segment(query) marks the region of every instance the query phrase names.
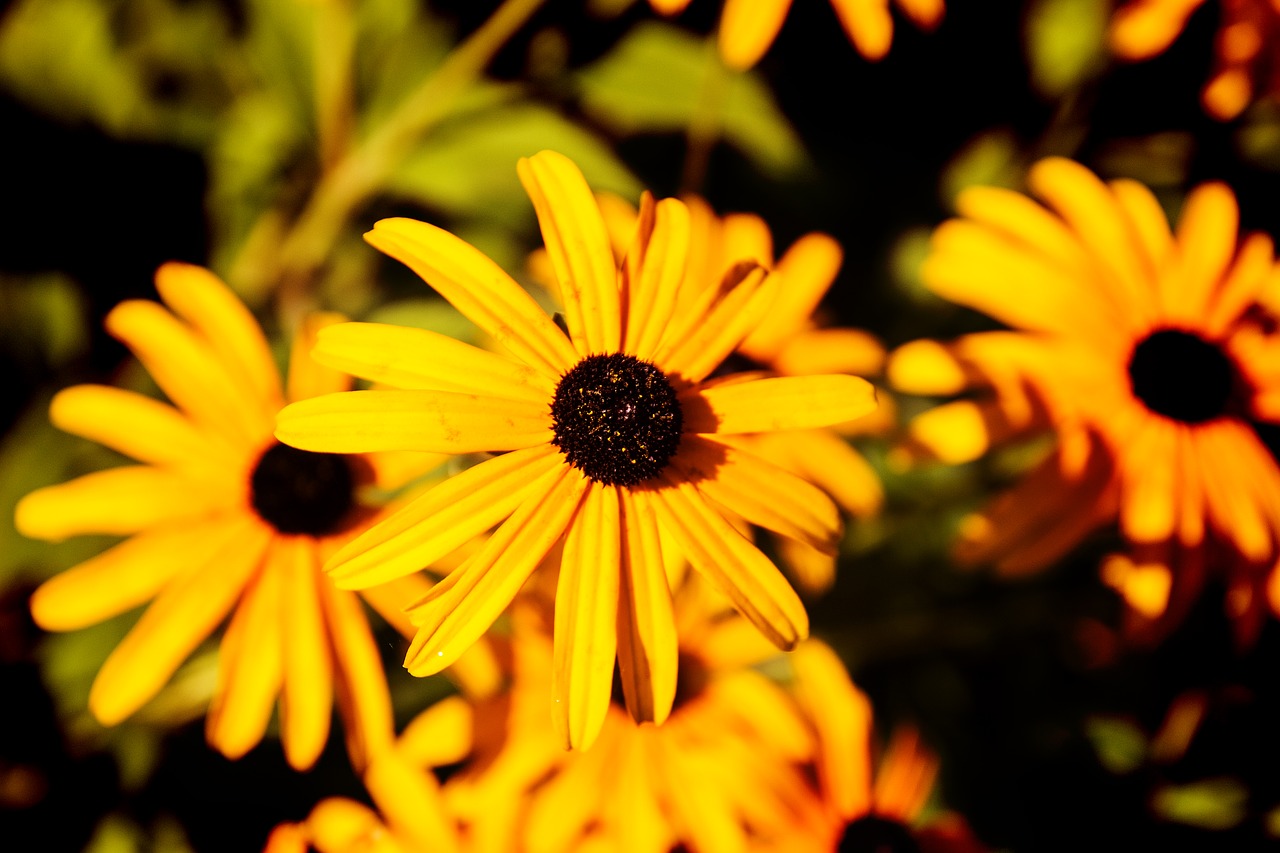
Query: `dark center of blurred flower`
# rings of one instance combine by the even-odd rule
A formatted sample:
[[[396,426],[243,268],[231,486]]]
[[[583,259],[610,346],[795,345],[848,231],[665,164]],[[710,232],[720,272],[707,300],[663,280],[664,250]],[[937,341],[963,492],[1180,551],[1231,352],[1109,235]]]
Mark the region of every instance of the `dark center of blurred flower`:
[[[678,662],[676,688],[670,713],[675,714],[684,706],[701,695],[710,682],[711,674],[702,658],[681,649],[678,653]],[[620,709],[626,710],[625,694],[619,666],[615,665],[611,698],[611,702]]]
[[[1194,424],[1210,420],[1226,413],[1235,385],[1236,371],[1231,360],[1221,348],[1193,333],[1174,329],[1163,329],[1150,334],[1136,345],[1130,358],[1128,369],[1133,394],[1153,412],[1178,421]]]
[[[847,824],[837,849],[837,853],[919,853],[920,846],[907,827],[899,821],[875,815],[866,815]]]
[[[354,505],[355,478],[347,457],[338,454],[311,452],[277,443],[262,454],[251,476],[251,504],[260,517],[282,533],[318,536],[336,532]]]
[[[665,374],[654,365],[623,353],[587,356],[561,378],[551,406],[554,430],[553,442],[565,455],[569,463],[597,482],[609,485],[635,486],[664,470],[679,444],[684,419],[676,394]]]

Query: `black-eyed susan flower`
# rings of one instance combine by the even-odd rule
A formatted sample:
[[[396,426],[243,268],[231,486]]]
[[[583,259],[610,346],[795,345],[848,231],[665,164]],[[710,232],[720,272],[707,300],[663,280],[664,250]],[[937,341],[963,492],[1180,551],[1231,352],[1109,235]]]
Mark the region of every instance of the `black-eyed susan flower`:
[[[345,318],[329,314],[311,316],[295,339],[285,387],[267,343],[251,314],[213,274],[199,267],[173,263],[160,267],[155,283],[166,306],[138,299],[119,304],[106,318],[107,330],[130,348],[173,404],[102,384],[73,386],[55,395],[49,416],[60,428],[106,445],[138,461],[33,492],[18,503],[15,525],[27,536],[53,540],[89,533],[127,536],[123,542],[42,584],[31,597],[34,620],[48,631],[75,630],[150,602],[140,619],[106,661],[90,689],[89,708],[105,726],[121,722],[154,696],[193,650],[232,614],[219,648],[218,678],[207,720],[208,741],[227,756],[239,757],[261,740],[279,695],[282,739],[289,763],[302,770],[313,763],[327,740],[335,695],[347,725],[348,743],[357,762],[389,742],[390,703],[377,649],[359,598],[336,588],[319,569],[327,554],[377,516],[361,493],[366,485],[390,485],[406,470],[402,460],[386,453],[355,457],[305,452],[279,443],[271,436],[276,412],[285,402],[350,387],[349,377],[313,363],[307,354],[320,328]],[[429,587],[421,577],[366,592],[366,599],[402,631],[413,632],[397,603]]]
[[[908,427],[915,442],[955,462],[978,457],[995,441],[1052,427],[1059,441],[1047,461],[965,527],[963,548],[972,560],[995,560],[1011,571],[1033,570],[1054,560],[1102,524],[1118,519],[1120,531],[1141,553],[1162,552],[1172,576],[1163,582],[1159,573],[1111,570],[1112,578],[1152,620],[1176,603],[1171,618],[1193,599],[1211,566],[1229,566],[1230,608],[1237,615],[1260,608],[1280,545],[1280,469],[1258,431],[1279,418],[1280,346],[1271,318],[1261,317],[1260,297],[1280,282],[1270,237],[1257,233],[1238,239],[1238,206],[1228,186],[1208,183],[1189,193],[1174,233],[1151,191],[1130,180],[1103,182],[1081,165],[1055,157],[1033,166],[1027,183],[1044,205],[1011,190],[969,189],[957,201],[961,216],[938,227],[922,274],[933,292],[996,317],[1015,330],[970,335],[949,346],[917,341],[894,354],[888,369],[890,381],[905,390],[946,394],[963,390],[976,375],[997,391],[993,396],[955,401],[927,413]],[[1227,548],[1232,558],[1205,561],[1206,548]],[[1272,580],[1271,610],[1280,603]]]
[[[719,28],[718,41],[721,56],[729,67],[741,70],[750,69],[762,58],[776,39],[791,5],[791,0],[725,0]],[[880,60],[887,54],[892,42],[894,25],[889,0],[831,0],[831,5],[851,42],[863,57],[872,61]],[[896,5],[914,24],[925,30],[933,30],[941,21],[945,11],[945,0],[896,0]],[[677,14],[688,5],[689,0],[649,0],[654,9],[665,16]]]
[[[874,391],[864,379],[837,375],[761,378],[708,377],[767,314],[776,295],[775,284],[756,263],[744,262],[690,306],[679,302],[689,246],[688,210],[679,200],[648,201],[625,262],[616,264],[596,201],[577,167],[561,155],[547,151],[519,163],[519,172],[535,207],[559,286],[568,335],[495,263],[458,238],[429,224],[405,219],[382,220],[366,237],[371,244],[407,264],[508,351],[497,355],[429,332],[372,324],[337,325],[321,334],[315,356],[323,363],[400,389],[349,392],[295,403],[281,412],[276,435],[286,443],[317,452],[408,450],[457,453],[492,451],[500,454],[451,479],[339,551],[328,566],[339,586],[360,587],[416,571],[465,540],[499,524],[486,545],[410,611],[419,630],[405,663],[414,675],[437,673],[484,633],[516,595],[544,555],[563,539],[556,607],[556,714],[567,744],[582,747],[592,742],[607,712],[616,652],[633,709],[641,719],[664,720],[674,699],[677,659],[669,590],[663,568],[663,537],[730,598],[773,643],[788,649],[808,634],[805,608],[772,562],[725,519],[721,506],[752,523],[827,547],[840,532],[838,509],[818,488],[725,440],[735,435],[817,427],[851,420],[874,408]]]
[[[1210,79],[1201,91],[1201,101],[1206,111],[1219,120],[1229,120],[1237,116],[1258,97],[1274,98],[1280,91],[1280,68],[1274,60],[1280,33],[1280,9],[1270,0],[1222,0],[1221,20],[1215,40],[1214,67]],[[1111,22],[1109,37],[1112,49],[1117,56],[1129,60],[1146,60],[1164,52],[1183,31],[1189,18],[1204,4],[1204,0],[1130,0],[1117,9]]]

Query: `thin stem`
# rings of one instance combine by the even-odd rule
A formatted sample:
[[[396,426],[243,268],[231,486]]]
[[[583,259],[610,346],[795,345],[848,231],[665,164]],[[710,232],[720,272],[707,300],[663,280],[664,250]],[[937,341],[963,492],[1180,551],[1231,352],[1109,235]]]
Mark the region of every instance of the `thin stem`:
[[[314,55],[314,73],[315,105],[320,161],[323,171],[331,170],[349,150],[354,123],[353,60],[355,49],[355,28],[351,0],[331,0],[318,6],[315,24]]]

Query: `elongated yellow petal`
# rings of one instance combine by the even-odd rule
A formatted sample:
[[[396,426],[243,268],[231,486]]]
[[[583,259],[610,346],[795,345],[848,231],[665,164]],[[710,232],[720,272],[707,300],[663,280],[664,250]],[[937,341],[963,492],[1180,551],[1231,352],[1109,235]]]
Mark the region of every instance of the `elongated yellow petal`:
[[[841,817],[849,819],[866,813],[870,807],[872,786],[871,733],[872,710],[869,700],[850,681],[843,664],[831,649],[819,641],[808,641],[801,644],[788,659],[795,677],[791,690],[817,732],[819,748],[818,774],[826,795]]]
[[[656,738],[652,741],[658,754],[653,766],[658,770],[660,789],[681,791],[683,795],[668,799],[675,823],[682,827],[692,849],[738,853],[745,853],[747,846],[746,829],[724,785],[714,784],[716,768],[705,766],[716,760],[703,753],[680,755],[678,743]]]
[[[282,697],[281,736],[287,761],[296,770],[306,770],[313,765],[323,748],[328,737],[333,695],[333,659],[318,587],[319,582],[328,583],[321,575],[314,541],[307,537],[293,536],[276,538],[268,558],[268,571],[281,572],[283,598],[289,605],[281,611],[285,675]]]
[[[451,234],[428,224],[408,219],[383,219],[365,236],[366,240],[380,250],[408,265],[460,311],[497,340],[518,358],[556,380],[576,363],[579,357],[572,344],[530,296],[496,264],[473,247]]]
[[[628,256],[628,263],[635,263],[637,267],[631,279],[624,350],[641,358],[649,359],[668,327],[687,268],[690,244],[690,225],[688,208],[677,199],[664,199],[655,205],[652,232],[643,248],[633,245],[632,252],[642,255],[637,261]]]
[[[721,55],[725,63],[729,68],[741,71],[753,67],[767,51],[777,37],[791,4],[791,0],[725,0],[719,28],[718,42]]]
[[[371,586],[424,568],[503,520],[528,499],[536,497],[535,486],[549,471],[563,467],[563,457],[551,446],[540,446],[497,456],[448,479],[343,547],[329,559],[326,570],[338,585],[346,589]]]
[[[88,474],[65,483],[36,490],[20,500],[15,510],[15,527],[28,537],[59,541],[74,535],[89,533],[127,535],[156,525],[197,518],[219,510],[226,501],[221,495],[200,493],[189,479],[163,469],[146,466],[126,466]]]
[[[672,462],[686,480],[694,483],[703,495],[750,522],[833,553],[843,529],[838,509],[833,501],[816,487],[761,457],[744,450],[697,436],[686,436]]]
[[[365,785],[398,837],[402,837],[415,850],[430,850],[442,853],[458,853],[461,849],[461,842],[454,822],[450,816],[434,776],[408,765],[394,751],[381,756],[373,762],[364,777]]]
[[[215,547],[227,525],[226,519],[213,521],[176,523],[145,531],[49,579],[33,593],[30,605],[35,622],[47,631],[75,630],[101,621],[147,602],[190,563],[183,555],[191,553],[206,553]]]
[[[727,710],[734,722],[750,735],[751,742],[770,753],[798,763],[812,760],[816,745],[808,723],[792,699],[771,680],[755,670],[748,668],[721,674],[706,687],[708,700]]]
[[[596,740],[609,707],[616,647],[620,552],[620,513],[616,487],[591,483],[585,493],[582,504],[566,536],[557,587],[555,607],[553,690],[554,707],[553,720],[567,749],[586,749]]]
[[[1108,185],[1118,204],[1133,227],[1139,247],[1153,276],[1160,274],[1167,261],[1174,242],[1166,213],[1154,193],[1143,184],[1129,179],[1112,180]]]
[[[451,696],[437,702],[414,718],[397,740],[396,749],[399,755],[421,767],[436,767],[463,761],[475,746],[476,707],[461,696]]]
[[[808,616],[801,601],[773,563],[706,503],[694,486],[664,474],[667,487],[650,493],[660,524],[678,543],[692,565],[718,589],[779,648],[789,649],[808,635]]]
[[[879,374],[885,357],[884,348],[875,337],[861,330],[841,328],[803,330],[787,340],[768,364],[774,372],[784,375],[807,375],[829,373],[845,373],[857,375]]]
[[[326,328],[344,323],[347,319],[344,315],[334,312],[313,312],[303,318],[292,340],[288,366],[287,397],[290,402],[308,399],[326,394],[352,390],[352,377],[331,366],[326,366],[315,359],[314,352],[319,334]]]
[[[1181,263],[1181,276],[1167,280],[1180,288],[1180,292],[1167,294],[1168,305],[1174,315],[1195,322],[1201,321],[1209,309],[1236,251],[1239,210],[1233,193],[1225,184],[1214,182],[1199,185],[1188,195],[1178,222],[1177,239]]]
[[[677,685],[678,649],[671,590],[666,575],[655,513],[645,493],[623,489],[618,492],[621,513],[622,571],[618,613],[618,663],[627,709],[635,721],[662,724],[670,713]]]
[[[861,55],[868,60],[877,61],[888,53],[893,37],[893,21],[888,8],[888,0],[830,0],[850,40]]]
[[[373,323],[344,323],[327,328],[321,333],[313,356],[322,363],[360,377],[400,388],[480,393],[489,396],[549,404],[556,387],[546,376],[525,364],[428,330]]]
[[[59,391],[50,403],[50,421],[61,429],[103,444],[141,462],[190,469],[203,465],[225,469],[235,462],[235,456],[225,445],[210,438],[172,406],[134,392],[103,385],[78,385]]]
[[[575,514],[588,481],[574,469],[562,464],[538,479],[535,495],[529,498],[500,526],[476,555],[448,577],[454,583],[445,593],[427,604],[415,615],[420,631],[409,651],[406,664],[412,674],[420,676],[433,674],[448,666],[485,632],[511,601],[540,561],[565,531]]]
[[[354,594],[338,589],[321,577],[317,582],[325,619],[332,641],[336,676],[335,685],[338,704],[344,723],[348,752],[357,769],[363,769],[375,757],[391,748],[394,738],[394,723],[390,696],[381,658],[360,601]]]
[[[364,853],[403,853],[376,813],[363,804],[345,798],[329,797],[316,804],[306,821],[307,836],[295,852],[293,848],[277,850],[269,845],[275,839],[274,832],[264,853],[305,853],[311,849],[308,842],[320,853],[337,853],[357,849]]]
[[[106,316],[105,324],[108,331],[130,348],[170,400],[199,423],[214,429],[234,442],[262,443],[269,439],[273,408],[244,395],[234,375],[221,362],[212,347],[157,303],[130,299],[119,304]]]
[[[103,725],[114,725],[127,717],[154,695],[188,655],[223,619],[261,563],[272,532],[262,523],[246,518],[229,527],[230,540],[205,555],[159,595],[116,649],[111,653],[92,684],[88,708]]]
[[[686,433],[728,434],[766,432],[827,426],[853,420],[875,409],[875,387],[860,377],[833,375],[814,376],[769,378],[690,389],[680,396]]]
[[[156,271],[155,281],[159,295],[172,311],[194,328],[217,355],[222,364],[241,386],[253,394],[267,411],[273,411],[283,404],[279,371],[263,333],[251,312],[219,278],[203,267],[170,261]]]
[[[605,225],[595,198],[577,166],[569,159],[554,151],[543,151],[529,158],[523,158],[516,164],[521,181],[534,205],[550,260],[554,267],[571,336],[581,355],[616,352],[621,345],[618,272]]]
[[[653,359],[677,384],[694,384],[708,376],[741,342],[743,338],[767,313],[776,293],[777,280],[766,275],[763,267],[738,268],[731,276],[743,278],[703,317],[685,319],[697,323],[682,334],[669,328]]]
[[[814,232],[803,236],[792,245],[778,262],[775,272],[782,279],[777,295],[764,321],[748,334],[739,348],[742,353],[761,363],[771,363],[791,338],[805,329],[822,298],[835,279],[843,258],[841,246],[828,235]]]
[[[278,413],[276,435],[280,441],[305,450],[342,453],[407,450],[458,454],[521,449],[548,442],[552,437],[550,407],[544,404],[448,391],[370,390],[332,394],[290,404]]]
[[[884,492],[877,474],[868,461],[842,437],[832,430],[818,429],[795,433],[775,433],[752,436],[747,446],[759,454],[797,474],[826,493],[844,510],[855,515],[868,515],[877,511],[883,502]]]
[[[1224,278],[1218,297],[1213,300],[1204,328],[1205,334],[1212,338],[1218,337],[1250,307],[1255,303],[1270,274],[1276,269],[1273,241],[1267,234],[1255,233],[1246,238],[1240,249],[1230,273]]]
[[[206,737],[210,745],[229,759],[238,759],[260,742],[266,730],[283,678],[280,620],[282,609],[279,572],[263,571],[251,581],[229,624],[219,648],[218,682],[206,720]]]

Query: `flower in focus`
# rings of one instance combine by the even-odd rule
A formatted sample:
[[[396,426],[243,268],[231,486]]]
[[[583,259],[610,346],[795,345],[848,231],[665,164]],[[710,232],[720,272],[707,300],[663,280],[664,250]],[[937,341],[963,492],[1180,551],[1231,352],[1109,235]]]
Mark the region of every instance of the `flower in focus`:
[[[433,225],[406,219],[382,220],[366,237],[374,246],[408,265],[509,352],[500,356],[431,332],[376,324],[342,324],[321,333],[315,356],[322,363],[399,389],[347,392],[295,403],[280,413],[276,435],[285,443],[318,452],[401,450],[502,453],[450,479],[341,549],[327,566],[340,587],[362,587],[413,572],[498,523],[486,544],[409,611],[419,629],[405,662],[411,673],[426,676],[447,666],[492,625],[546,554],[563,538],[556,611],[556,717],[565,744],[583,748],[595,739],[608,708],[616,653],[632,710],[642,719],[665,720],[675,694],[678,655],[662,549],[672,544],[780,648],[791,648],[808,633],[805,608],[772,562],[725,519],[720,506],[750,522],[828,548],[840,534],[839,509],[818,488],[729,442],[739,434],[814,428],[853,419],[875,408],[871,384],[851,376],[707,378],[771,309],[777,286],[754,262],[741,264],[691,306],[678,302],[690,243],[687,210],[679,200],[648,201],[626,261],[616,264],[596,201],[576,165],[561,155],[545,152],[520,162],[518,171],[534,204],[558,281],[568,335],[499,267],[470,245]]]
[[[996,392],[990,396],[957,400],[927,412],[908,426],[914,443],[953,463],[978,458],[994,443],[1052,429],[1059,439],[1047,459],[1009,492],[963,526],[961,552],[970,561],[995,561],[1011,572],[1036,570],[1062,555],[1092,531],[1114,519],[1139,558],[1128,573],[1113,565],[1108,576],[1145,620],[1175,621],[1198,593],[1211,566],[1228,566],[1229,608],[1246,636],[1256,629],[1280,546],[1280,468],[1262,437],[1280,417],[1280,342],[1257,300],[1279,282],[1271,238],[1259,233],[1237,238],[1238,209],[1232,190],[1220,183],[1203,184],[1188,195],[1175,233],[1151,191],[1129,179],[1104,183],[1077,163],[1053,157],[1033,166],[1027,183],[1044,205],[1011,190],[974,187],[957,201],[961,216],[938,227],[922,272],[928,286],[941,296],[991,315],[1015,330],[972,334],[948,345],[919,340],[890,356],[889,382],[908,392],[943,395],[962,392],[978,378]],[[1271,581],[1271,611],[1280,610],[1280,589]]]
[[[1222,0],[1221,7],[1222,20],[1216,36],[1214,66],[1210,80],[1202,89],[1201,98],[1205,110],[1218,120],[1235,119],[1257,96],[1274,97],[1280,93],[1280,66],[1273,61],[1280,32],[1280,8],[1271,0]],[[1115,12],[1110,29],[1111,46],[1116,55],[1126,60],[1145,60],[1164,52],[1185,28],[1188,20],[1203,4],[1205,0],[1130,0]]]
[[[121,303],[106,318],[107,329],[130,348],[174,405],[119,388],[81,384],[56,394],[49,416],[63,430],[100,442],[142,463],[101,471],[29,494],[17,505],[16,527],[27,536],[52,540],[88,533],[128,536],[127,540],[47,581],[31,597],[34,620],[48,631],[69,631],[90,625],[151,601],[138,622],[106,661],[90,689],[89,708],[103,725],[118,724],[154,696],[191,652],[232,612],[220,646],[218,679],[207,721],[208,741],[228,757],[240,757],[260,741],[278,695],[281,699],[281,734],[288,762],[300,770],[313,764],[327,740],[335,692],[347,727],[349,746],[357,762],[386,743],[391,711],[381,661],[359,599],[334,587],[319,568],[337,545],[374,519],[376,511],[361,498],[365,485],[387,485],[404,466],[388,454],[356,457],[309,453],[276,442],[272,436],[275,414],[284,402],[349,387],[350,378],[313,363],[307,355],[318,329],[345,318],[327,314],[309,317],[295,343],[284,389],[266,340],[250,313],[212,272],[173,262],[157,270],[156,285],[167,307],[143,299]],[[428,587],[422,580],[369,591],[365,597],[402,631],[413,631],[395,602]]]
[[[739,70],[750,69],[762,58],[776,39],[791,5],[791,0],[724,0],[718,39],[721,56],[729,67]],[[887,54],[892,42],[894,25],[889,0],[831,0],[831,4],[851,42],[863,57],[872,61],[880,60]],[[896,0],[897,7],[918,27],[930,31],[939,26],[945,11],[945,0]],[[650,0],[652,7],[661,14],[670,16],[680,13],[688,4],[689,0]]]
[[[766,223],[755,214],[735,213],[719,217],[701,197],[689,196],[682,199],[689,211],[692,237],[687,267],[677,300],[692,307],[741,260],[754,260],[778,279],[777,295],[769,312],[715,373],[734,369],[786,376],[839,373],[867,376],[880,372],[885,349],[875,337],[859,329],[821,327],[816,320],[819,304],[835,280],[843,255],[840,245],[828,235],[816,232],[801,236],[775,263],[772,233]],[[875,414],[833,428],[738,436],[738,445],[817,485],[835,499],[842,509],[858,518],[875,514],[883,503],[883,489],[873,467],[838,433],[881,432],[892,423],[892,413],[882,396]],[[826,590],[834,582],[836,550],[820,549],[801,540],[782,536],[774,540],[779,558],[802,588],[813,593]],[[618,196],[601,194],[598,199],[618,262],[622,261],[637,224],[637,210]],[[539,251],[530,258],[531,273],[540,281],[553,282],[555,277],[545,252]]]

